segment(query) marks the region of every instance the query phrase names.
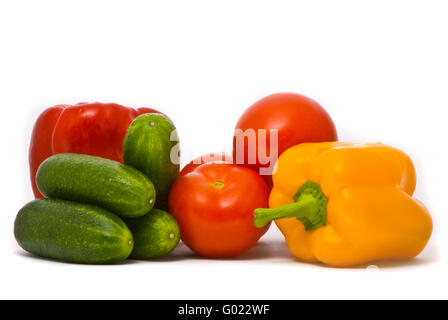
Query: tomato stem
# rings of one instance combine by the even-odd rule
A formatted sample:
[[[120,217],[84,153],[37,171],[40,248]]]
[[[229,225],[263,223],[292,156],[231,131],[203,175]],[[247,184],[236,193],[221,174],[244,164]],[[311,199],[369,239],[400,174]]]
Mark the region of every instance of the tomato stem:
[[[216,180],[212,183],[213,185],[213,187],[219,190],[221,190],[225,185],[224,181],[220,180]]]

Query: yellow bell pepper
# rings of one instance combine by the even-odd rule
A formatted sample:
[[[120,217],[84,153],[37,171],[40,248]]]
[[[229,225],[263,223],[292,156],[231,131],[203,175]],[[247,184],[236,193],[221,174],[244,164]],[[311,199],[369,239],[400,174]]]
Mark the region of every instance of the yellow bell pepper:
[[[396,149],[382,144],[355,144],[333,142],[300,144],[289,149],[280,156],[274,169],[273,181],[274,185],[270,195],[269,208],[255,210],[254,226],[261,227],[274,220],[286,239],[287,244],[291,252],[300,259],[307,262],[321,262],[332,266],[345,267],[361,264],[376,260],[407,259],[417,256],[425,247],[432,232],[432,220],[426,208],[417,200],[412,198],[416,181],[414,166],[408,156]]]

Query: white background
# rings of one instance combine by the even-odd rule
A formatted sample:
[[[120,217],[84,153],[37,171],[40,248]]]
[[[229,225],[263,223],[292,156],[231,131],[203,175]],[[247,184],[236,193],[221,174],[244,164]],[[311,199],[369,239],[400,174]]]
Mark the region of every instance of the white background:
[[[447,194],[448,22],[447,1],[191,1],[39,1],[1,0],[0,5],[0,132],[2,144],[0,193],[2,205],[0,216],[0,298],[173,298],[270,299],[325,298],[448,298],[447,221]],[[28,174],[27,151],[33,122],[43,109],[56,104],[86,101],[116,102],[135,107],[146,106],[158,108],[172,118],[179,130],[185,163],[198,154],[229,149],[234,125],[244,109],[261,97],[279,91],[299,92],[316,99],[328,110],[337,125],[341,141],[383,142],[405,150],[415,162],[418,175],[418,186],[415,196],[426,204],[433,216],[435,229],[428,247],[416,260],[403,263],[378,263],[378,268],[335,269],[301,263],[293,259],[275,225],[252,251],[234,260],[212,260],[196,258],[182,245],[170,256],[159,261],[127,263],[113,266],[87,266],[58,263],[31,257],[16,245],[13,235],[13,221],[18,210],[33,198]]]

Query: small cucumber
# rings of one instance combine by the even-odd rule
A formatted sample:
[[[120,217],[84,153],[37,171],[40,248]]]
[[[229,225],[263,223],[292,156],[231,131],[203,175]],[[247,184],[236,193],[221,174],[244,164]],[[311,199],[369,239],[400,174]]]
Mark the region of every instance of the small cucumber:
[[[16,240],[23,249],[33,254],[68,262],[91,264],[102,264],[119,262],[127,258],[133,250],[133,237],[129,229],[121,219],[109,211],[94,206],[56,199],[39,199],[29,203],[20,210],[16,218],[14,226],[14,232]]]
[[[153,209],[146,215],[142,217],[133,219],[125,219],[125,222],[130,229],[134,237],[135,245],[130,257],[136,259],[147,259],[165,256],[175,248],[179,242],[180,238],[180,230],[176,221],[168,212],[157,209]]]
[[[171,141],[172,135],[176,129],[172,122],[166,116],[159,114],[143,114],[136,118],[131,124],[128,129],[124,140],[123,149],[123,158],[125,163],[134,167],[147,175],[154,184],[157,196],[155,207],[165,209],[169,206],[167,204],[169,191],[172,185],[179,175],[179,164],[172,161],[170,156],[172,149],[176,147],[178,141]]]
[[[136,217],[143,216],[151,210],[155,202],[155,190],[153,184],[144,174],[129,166],[112,160],[81,154],[66,153],[52,156],[45,160],[40,166],[37,172],[36,179],[37,185],[41,193],[47,197],[67,200],[85,203],[99,206],[109,210],[123,217]]]

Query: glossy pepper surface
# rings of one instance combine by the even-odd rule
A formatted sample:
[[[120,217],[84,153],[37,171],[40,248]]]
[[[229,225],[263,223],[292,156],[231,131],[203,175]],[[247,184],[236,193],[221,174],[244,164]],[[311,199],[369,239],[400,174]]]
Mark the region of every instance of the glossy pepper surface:
[[[123,162],[122,147],[127,128],[136,117],[144,113],[158,113],[158,111],[148,108],[133,109],[114,103],[80,103],[75,105],[58,105],[47,109],[41,113],[36,122],[33,129],[29,153],[30,174],[33,191],[36,198],[43,198],[36,185],[35,178],[38,167],[46,158],[58,153],[78,153],[98,156],[117,161]]]
[[[262,226],[272,220],[276,220],[277,225],[285,237],[290,251],[301,260],[308,262],[321,262],[332,266],[347,267],[378,260],[407,259],[417,256],[425,247],[432,232],[432,219],[422,203],[412,197],[415,188],[416,178],[414,167],[409,157],[397,149],[381,144],[355,144],[331,142],[296,145],[284,152],[278,159],[273,177],[274,186],[270,194],[269,205],[270,209],[255,209],[255,226]]]

